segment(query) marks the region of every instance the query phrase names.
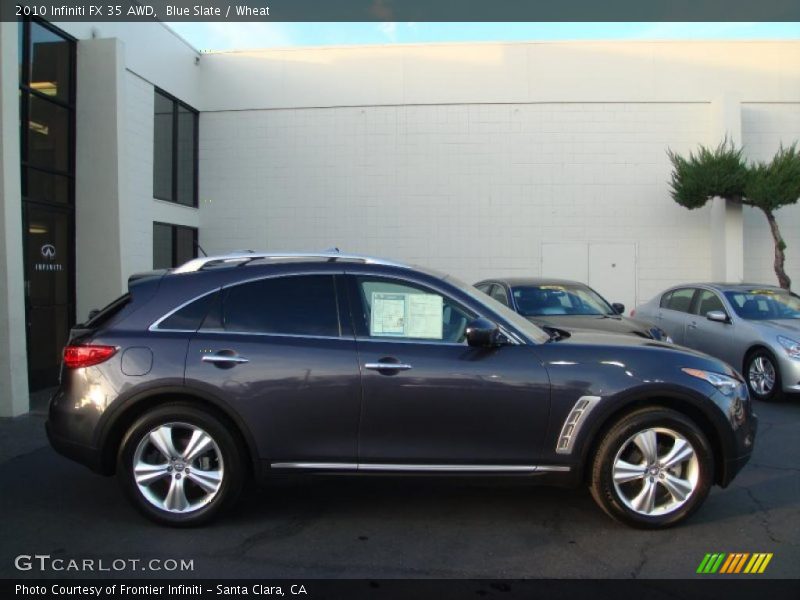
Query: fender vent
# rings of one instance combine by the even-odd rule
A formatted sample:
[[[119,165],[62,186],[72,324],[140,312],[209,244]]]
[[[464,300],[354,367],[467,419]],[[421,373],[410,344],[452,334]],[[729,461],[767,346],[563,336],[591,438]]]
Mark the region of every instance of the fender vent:
[[[557,454],[571,454],[575,440],[586,417],[601,398],[597,396],[582,396],[576,403],[568,415],[562,427],[558,440],[556,450]]]

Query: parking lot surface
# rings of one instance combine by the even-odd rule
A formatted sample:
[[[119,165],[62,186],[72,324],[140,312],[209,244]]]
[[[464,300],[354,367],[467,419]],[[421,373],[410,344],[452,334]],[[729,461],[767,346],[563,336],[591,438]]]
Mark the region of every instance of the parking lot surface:
[[[755,453],[750,463],[727,490],[715,488],[705,505],[687,524],[667,531],[638,531],[616,524],[597,508],[586,490],[566,490],[532,486],[520,480],[447,480],[427,478],[320,478],[284,481],[247,492],[235,511],[205,528],[180,530],[159,527],[144,519],[127,503],[114,479],[100,477],[58,455],[45,444],[42,415],[0,420],[0,512],[3,532],[0,538],[0,577],[119,577],[354,578],[652,578],[693,577],[706,552],[770,552],[775,554],[763,577],[797,578],[800,565],[800,399],[783,404],[755,406],[761,420]],[[119,572],[20,571],[14,566],[16,555],[45,554],[55,558],[102,561],[107,567],[116,559],[191,559],[193,571],[174,572],[127,569]]]

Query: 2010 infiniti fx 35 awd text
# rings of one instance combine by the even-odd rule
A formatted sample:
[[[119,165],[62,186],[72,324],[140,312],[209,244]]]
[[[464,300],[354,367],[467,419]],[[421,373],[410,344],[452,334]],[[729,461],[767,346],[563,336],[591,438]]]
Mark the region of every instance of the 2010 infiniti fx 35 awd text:
[[[720,360],[653,340],[595,332],[547,333],[474,288],[445,275],[379,259],[333,253],[285,255],[242,253],[194,260],[174,270],[133,278],[125,295],[73,330],[64,355],[61,385],[51,401],[46,431],[54,448],[102,474],[116,474],[133,503],[146,515],[163,524],[186,525],[204,523],[233,503],[247,478],[288,472],[508,475],[562,485],[588,484],[597,503],[611,516],[632,526],[659,528],[682,522],[702,504],[713,484],[726,486],[750,458],[757,424],[742,377]]]

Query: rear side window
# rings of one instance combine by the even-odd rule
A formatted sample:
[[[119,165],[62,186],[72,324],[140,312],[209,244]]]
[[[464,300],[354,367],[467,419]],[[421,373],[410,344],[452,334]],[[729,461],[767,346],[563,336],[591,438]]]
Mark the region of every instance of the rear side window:
[[[695,288],[682,288],[668,293],[663,296],[660,307],[681,312],[689,312],[693,296],[695,292]]]
[[[222,313],[222,325],[225,331],[271,334],[328,336],[340,337],[340,331],[334,277],[327,275],[303,275],[272,278],[251,282],[230,287],[223,292]]]
[[[210,308],[218,298],[219,292],[214,292],[197,299],[181,308],[159,323],[158,329],[165,330],[196,331],[200,326],[208,313]]]

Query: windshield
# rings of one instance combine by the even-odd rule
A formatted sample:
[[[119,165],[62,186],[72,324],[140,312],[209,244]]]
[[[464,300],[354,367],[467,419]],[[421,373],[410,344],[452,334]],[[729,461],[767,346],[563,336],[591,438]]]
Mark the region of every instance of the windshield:
[[[527,316],[599,315],[616,315],[616,313],[604,299],[588,287],[578,285],[562,284],[545,284],[534,286],[517,286],[512,289],[514,300],[520,314]]]
[[[753,289],[747,290],[726,291],[725,295],[739,317],[749,320],[787,319],[800,319],[800,297],[788,291],[779,289]]]
[[[550,337],[547,333],[506,306],[480,291],[474,287],[463,282],[458,279],[448,275],[445,279],[463,292],[468,295],[479,303],[488,307],[507,321],[522,333],[526,335],[534,341],[538,343],[543,343],[548,341]]]

